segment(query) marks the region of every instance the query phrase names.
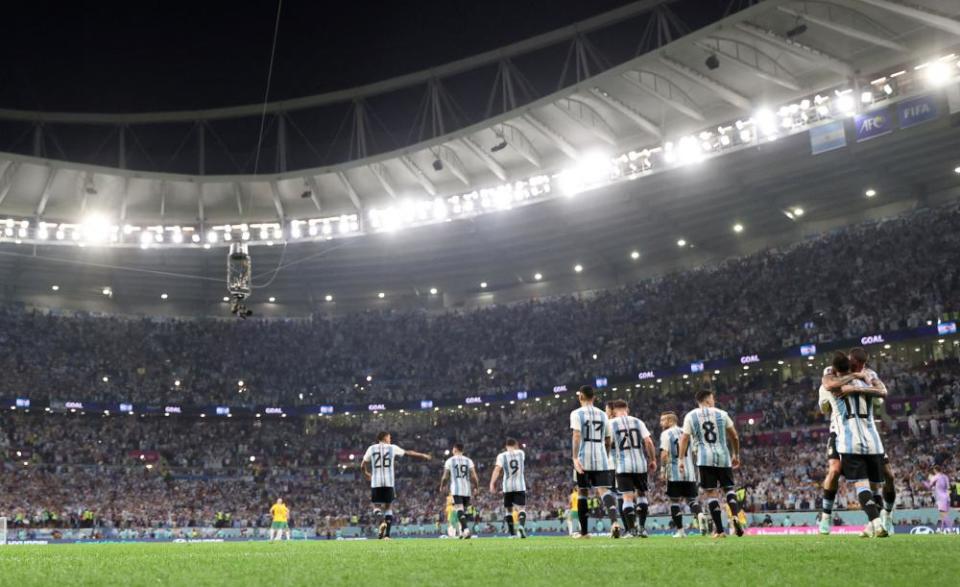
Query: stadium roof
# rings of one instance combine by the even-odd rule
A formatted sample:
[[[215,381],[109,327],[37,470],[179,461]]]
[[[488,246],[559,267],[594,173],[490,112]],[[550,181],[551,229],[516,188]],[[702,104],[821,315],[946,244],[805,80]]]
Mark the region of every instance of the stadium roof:
[[[544,286],[543,293],[611,284],[630,278],[637,270],[627,253],[635,249],[652,264],[667,263],[682,251],[674,244],[681,236],[698,248],[683,261],[744,250],[743,240],[725,244],[732,224],[740,221],[754,239],[804,231],[783,212],[802,204],[812,219],[828,220],[848,210],[838,196],[862,194],[866,184],[881,184],[877,207],[951,189],[958,140],[947,119],[813,159],[806,132],[789,134],[775,142],[761,142],[759,114],[822,95],[838,100],[873,88],[886,99],[876,79],[950,55],[960,40],[957,4],[948,0],[927,0],[919,6],[884,0],[787,1],[767,0],[674,40],[672,31],[682,28],[662,2],[645,0],[568,28],[446,66],[350,90],[266,105],[273,131],[270,173],[205,174],[205,151],[215,142],[230,150],[215,131],[218,120],[255,118],[264,105],[189,112],[104,115],[0,111],[3,128],[24,125],[37,148],[68,128],[102,128],[117,157],[113,167],[74,162],[62,148],[61,159],[0,153],[0,217],[20,222],[81,225],[94,210],[117,227],[130,225],[147,237],[146,226],[169,236],[164,246],[141,250],[115,242],[81,249],[25,238],[35,256],[88,263],[80,271],[65,263],[26,259],[27,246],[1,245],[5,298],[35,300],[56,281],[76,280],[76,290],[92,291],[110,285],[117,304],[127,294],[131,309],[141,310],[162,289],[192,305],[183,312],[203,311],[222,296],[223,236],[208,251],[186,239],[180,247],[169,241],[170,227],[200,235],[242,225],[279,227],[254,248],[255,263],[279,301],[307,309],[327,295],[373,301],[377,291],[395,297],[426,294],[431,286],[461,295],[475,293],[482,278],[493,288],[523,284],[538,270],[559,290]],[[711,141],[730,131],[738,149],[720,149],[694,170],[682,168],[626,181],[572,200],[556,197],[563,173],[594,153],[640,159],[710,130]],[[400,232],[381,232],[371,223],[375,212],[401,207],[408,201],[435,201],[546,177],[555,191],[537,203]],[[294,169],[292,152],[310,153],[296,137],[299,117],[332,104],[347,105],[351,147],[343,163]],[[197,146],[196,174],[134,169],[137,129],[185,124]],[[422,95],[406,145],[373,155],[365,145],[378,105],[398,91]],[[480,122],[456,127],[454,88],[461,75],[485,68],[495,73],[483,94],[502,107]],[[637,37],[647,37],[649,51],[611,67],[590,38],[607,27],[627,25],[643,14]],[[550,46],[562,47],[563,65],[553,94],[531,97],[522,65],[525,54]],[[292,222],[324,218],[346,224],[345,238],[292,240]],[[735,121],[754,125],[750,140],[736,140]],[[276,274],[269,270],[296,260],[298,264]],[[585,265],[583,274],[569,275],[575,262]],[[191,275],[190,279],[164,279],[163,273]],[[158,273],[121,271],[120,265]],[[904,98],[917,90],[901,87]]]

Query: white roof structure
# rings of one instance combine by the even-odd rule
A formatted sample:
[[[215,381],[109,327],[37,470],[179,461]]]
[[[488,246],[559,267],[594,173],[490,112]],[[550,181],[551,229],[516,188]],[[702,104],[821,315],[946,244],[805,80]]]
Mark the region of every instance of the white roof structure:
[[[910,5],[894,0],[766,0],[676,39],[673,32],[681,28],[664,0],[641,0],[610,13],[482,55],[362,87],[279,102],[185,112],[103,114],[0,111],[2,134],[23,137],[16,151],[0,154],[0,250],[35,244],[39,251],[85,245],[119,249],[145,267],[164,250],[185,266],[196,264],[201,247],[222,247],[227,239],[249,239],[252,244],[312,243],[391,232],[407,226],[436,224],[438,233],[463,234],[459,222],[500,222],[479,217],[512,208],[535,208],[547,214],[553,199],[596,186],[628,182],[633,194],[673,183],[653,176],[693,160],[725,158],[803,133],[813,127],[911,97],[927,88],[926,72],[938,72],[930,87],[954,85],[960,73],[960,5],[951,0],[923,0]],[[256,174],[250,162],[237,164],[237,173],[221,172],[221,163],[240,150],[219,125],[256,122],[265,110],[270,131]],[[408,116],[408,138],[393,150],[377,151],[370,144],[380,120],[399,111],[389,102],[399,95],[420,105]],[[612,66],[594,40],[609,28],[634,26],[647,51]],[[339,112],[342,125],[327,142],[344,141],[348,148],[336,164],[322,165],[315,134],[303,130],[323,112]],[[555,91],[541,95],[530,81],[529,55],[558,54]],[[490,114],[475,123],[457,115],[457,101],[482,86]],[[140,136],[159,130],[184,134],[178,148],[146,147]],[[58,137],[92,132],[102,139],[96,153],[70,147]],[[108,166],[85,162],[110,152],[116,163]],[[517,219],[535,217],[534,212],[514,210]],[[783,178],[796,162],[783,161]],[[183,173],[185,143],[191,155]],[[368,282],[382,281],[382,272],[369,277]],[[935,140],[951,141],[947,132]]]

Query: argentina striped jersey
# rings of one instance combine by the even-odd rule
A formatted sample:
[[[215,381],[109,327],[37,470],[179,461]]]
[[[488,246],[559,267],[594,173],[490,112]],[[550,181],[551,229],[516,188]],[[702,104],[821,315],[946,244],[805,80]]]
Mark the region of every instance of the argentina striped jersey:
[[[866,455],[883,454],[884,450],[882,442],[874,420],[874,402],[872,397],[853,393],[842,398],[831,395],[830,399],[831,409],[831,421],[836,429],[837,437],[837,451],[842,454],[862,454]],[[858,387],[867,387],[866,382],[855,380],[850,383]]]
[[[581,439],[578,456],[584,471],[607,471],[613,468],[609,460],[604,440],[610,436],[607,417],[605,412],[593,406],[583,406],[570,413],[570,425],[571,429],[579,432]]]
[[[691,443],[697,448],[697,466],[704,466],[728,468],[732,466],[732,460],[728,445],[726,432],[727,428],[734,428],[733,422],[725,411],[712,407],[702,407],[690,412],[684,417],[683,432],[691,436]]]
[[[503,472],[502,485],[502,490],[504,493],[513,492],[522,492],[526,491],[524,466],[525,464],[525,451],[519,450],[508,450],[501,453],[497,456],[496,464],[500,466]]]
[[[456,496],[471,496],[471,470],[474,470],[474,464],[472,460],[464,456],[460,455],[448,458],[444,466],[449,473],[450,481],[450,494]]]
[[[647,459],[643,440],[650,437],[650,432],[642,421],[632,416],[620,416],[609,421],[610,433],[613,442],[612,452],[616,473],[620,474],[631,473],[647,473]]]
[[[396,445],[381,443],[370,445],[367,450],[362,461],[370,463],[371,471],[371,488],[395,487],[395,459],[404,455],[405,451]]]
[[[680,460],[679,455],[679,446],[683,431],[679,426],[674,426],[662,432],[660,438],[660,449],[666,452],[668,459],[668,463],[666,469],[667,480],[675,482],[685,481],[696,482],[696,472],[692,457],[692,450],[688,450],[684,459],[685,471],[681,473],[679,467]]]

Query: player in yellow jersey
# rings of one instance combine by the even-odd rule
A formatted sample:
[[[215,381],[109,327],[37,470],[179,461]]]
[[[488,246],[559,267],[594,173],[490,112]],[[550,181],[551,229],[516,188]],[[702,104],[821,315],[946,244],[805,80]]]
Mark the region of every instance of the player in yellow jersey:
[[[454,500],[452,495],[447,495],[446,499],[445,512],[446,519],[448,524],[447,529],[447,534],[452,538],[458,536],[460,525],[454,507]]]
[[[570,505],[568,510],[567,519],[568,531],[571,536],[575,536],[574,525],[574,520],[578,519],[578,503],[579,493],[576,487],[570,495]]]
[[[284,533],[288,542],[291,537],[288,521],[289,515],[289,511],[282,498],[278,498],[275,503],[270,509],[270,513],[272,517],[272,523],[270,533],[270,541],[281,540]]]

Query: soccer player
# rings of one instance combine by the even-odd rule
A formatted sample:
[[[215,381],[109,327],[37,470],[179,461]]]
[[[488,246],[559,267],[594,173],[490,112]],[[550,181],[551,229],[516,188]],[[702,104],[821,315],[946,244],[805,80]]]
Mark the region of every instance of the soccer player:
[[[504,518],[511,537],[518,535],[524,540],[527,536],[525,526],[526,519],[525,506],[526,489],[524,472],[525,454],[519,447],[517,440],[508,437],[505,444],[505,450],[498,455],[491,477],[489,487],[491,493],[495,492],[495,484],[499,476],[503,474],[502,486],[505,514]],[[515,531],[514,520],[514,511],[517,515],[517,526]]]
[[[743,536],[743,529],[737,517],[740,509],[734,490],[733,469],[740,467],[739,450],[740,446],[739,437],[732,420],[726,412],[715,407],[715,399],[712,389],[704,388],[697,392],[695,397],[698,407],[685,415],[679,449],[680,461],[678,467],[681,473],[685,473],[687,452],[692,440],[697,446],[697,462],[701,489],[705,490],[708,500],[708,508],[714,523],[713,538],[726,537],[719,500],[721,492],[725,493],[725,499],[734,517],[733,521],[735,533],[739,536]]]
[[[643,538],[647,537],[645,525],[649,507],[646,495],[648,487],[648,474],[656,472],[656,452],[650,433],[644,422],[637,418],[629,415],[629,408],[626,401],[616,399],[613,403],[614,418],[608,423],[613,445],[612,450],[615,467],[617,487],[622,493],[624,502],[622,509],[626,530],[630,534]]]
[[[924,483],[927,489],[933,491],[940,517],[940,527],[943,529],[952,528],[953,524],[950,515],[949,479],[942,471],[940,465],[933,465],[933,473],[929,476],[928,481]]]
[[[578,513],[580,532],[575,538],[589,538],[589,514],[587,502],[590,489],[596,490],[606,510],[611,523],[611,537],[620,538],[622,531],[618,518],[617,498],[609,491],[612,484],[612,468],[608,455],[608,450],[612,444],[606,413],[594,406],[595,393],[593,388],[587,385],[580,388],[577,393],[580,407],[570,413],[570,425],[572,432],[572,458],[578,489]]]
[[[884,450],[882,460],[882,472],[884,479],[882,492],[874,492],[874,500],[880,510],[880,518],[888,534],[894,534],[894,525],[893,514],[896,500],[895,477],[889,461],[889,454]],[[884,398],[887,394],[887,388],[874,370],[866,367],[868,356],[864,348],[857,347],[850,350],[848,354],[851,366],[851,373],[862,375],[867,385],[880,391],[884,395],[873,398],[874,408],[878,407],[884,404]]]
[[[390,432],[381,431],[377,436],[377,443],[369,446],[361,463],[361,468],[364,475],[371,483],[371,501],[374,507],[374,517],[378,524],[378,539],[389,539],[394,517],[392,505],[396,498],[395,487],[395,459],[407,455],[412,457],[429,461],[433,458],[428,454],[403,449],[393,444]]]
[[[284,533],[288,541],[290,540],[290,532],[288,520],[289,518],[289,511],[282,498],[277,498],[276,502],[270,509],[270,513],[272,517],[272,522],[270,532],[270,541],[281,540]]]
[[[682,430],[678,425],[678,416],[673,411],[661,413],[660,422],[662,432],[660,438],[661,473],[667,484],[666,493],[671,502],[670,512],[676,531],[673,537],[682,538],[686,536],[683,523],[682,504],[686,502],[697,521],[702,534],[706,533],[707,524],[699,503],[696,473],[693,461],[689,452],[685,455],[685,465],[681,473],[679,451],[680,441],[683,434]]]
[[[440,485],[440,493],[446,493],[449,480],[449,491],[453,498],[454,506],[460,526],[460,538],[469,539],[471,535],[469,524],[472,520],[467,510],[470,504],[471,495],[479,488],[479,481],[473,461],[469,458],[463,455],[464,445],[458,442],[452,446],[452,456],[447,459],[444,466],[444,470]]]
[[[834,503],[839,487],[839,479],[841,471],[840,455],[836,448],[837,430],[834,420],[830,417],[829,430],[829,436],[827,446],[827,471],[822,485],[823,493],[819,523],[819,534],[829,535],[831,531],[831,522]],[[824,382],[822,382],[819,391],[819,403],[821,412],[829,417],[829,408],[832,395]],[[828,367],[824,370],[823,379],[833,385],[833,372],[832,367]]]
[[[885,537],[889,535],[879,515],[879,509],[874,500],[874,489],[884,483],[883,468],[883,446],[874,421],[874,398],[885,396],[887,390],[870,386],[860,377],[847,380],[838,391],[831,393],[828,406],[820,409],[830,413],[837,430],[837,449],[840,455],[842,477],[854,484],[863,510],[869,519],[862,536],[873,537]],[[833,373],[841,382],[851,371],[851,361],[845,353],[837,352],[832,362]],[[834,389],[836,384],[831,382],[827,389]]]

